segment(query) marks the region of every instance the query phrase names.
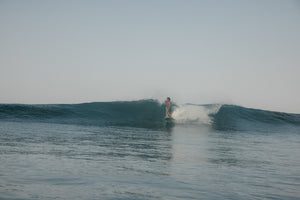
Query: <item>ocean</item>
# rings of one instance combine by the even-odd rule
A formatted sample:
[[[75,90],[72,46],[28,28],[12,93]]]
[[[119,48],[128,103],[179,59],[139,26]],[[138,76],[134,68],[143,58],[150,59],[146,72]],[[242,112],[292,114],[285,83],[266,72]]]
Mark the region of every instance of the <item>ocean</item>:
[[[261,199],[300,200],[300,115],[247,108],[235,105],[217,104],[200,105],[192,104],[173,105],[171,113],[176,120],[166,120],[166,105],[154,99],[147,100],[85,103],[79,104],[52,104],[42,105],[0,104],[0,200],[59,199],[149,200],[159,199],[166,200],[198,199],[213,200],[250,200]]]

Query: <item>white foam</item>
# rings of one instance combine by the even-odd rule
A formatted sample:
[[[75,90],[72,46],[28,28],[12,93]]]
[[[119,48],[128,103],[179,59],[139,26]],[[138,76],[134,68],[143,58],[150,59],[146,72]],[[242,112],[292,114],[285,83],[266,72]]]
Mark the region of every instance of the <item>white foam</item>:
[[[211,106],[198,105],[184,104],[186,105],[181,105],[176,107],[174,111],[173,110],[172,115],[177,123],[181,123],[186,124],[184,123],[201,124],[211,124],[211,118],[208,116],[211,114],[217,113],[221,105],[216,104]]]

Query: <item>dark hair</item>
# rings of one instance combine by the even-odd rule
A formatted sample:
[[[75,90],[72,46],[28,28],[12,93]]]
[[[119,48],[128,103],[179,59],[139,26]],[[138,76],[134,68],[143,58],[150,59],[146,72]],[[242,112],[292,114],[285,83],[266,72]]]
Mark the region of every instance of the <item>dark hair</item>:
[[[171,100],[170,97],[168,97],[166,98],[170,101]]]

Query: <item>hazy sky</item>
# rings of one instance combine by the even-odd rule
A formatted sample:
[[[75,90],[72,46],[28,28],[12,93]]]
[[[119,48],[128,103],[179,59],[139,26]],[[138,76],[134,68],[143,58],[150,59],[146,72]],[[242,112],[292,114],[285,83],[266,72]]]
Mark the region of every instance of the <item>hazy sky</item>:
[[[74,103],[96,101],[131,100],[150,98],[163,99],[168,95],[177,103],[230,103],[250,107],[296,113],[300,113],[300,0],[225,0],[213,1],[171,0],[131,1],[127,0],[87,1],[28,1],[0,1],[0,103]]]

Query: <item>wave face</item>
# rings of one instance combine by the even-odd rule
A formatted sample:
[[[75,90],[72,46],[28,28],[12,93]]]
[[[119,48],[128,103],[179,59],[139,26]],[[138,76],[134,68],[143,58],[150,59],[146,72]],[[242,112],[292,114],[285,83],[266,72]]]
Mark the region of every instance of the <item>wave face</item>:
[[[239,106],[231,105],[222,105],[218,111],[218,112],[212,115],[213,120],[212,127],[218,130],[240,130],[245,131],[249,130],[258,131],[273,131],[281,127],[283,129],[293,126],[295,128],[299,131],[300,125],[300,114],[291,114],[280,112],[268,111],[243,107]]]
[[[149,100],[129,101],[103,102],[76,104],[58,104],[36,105],[6,104],[0,104],[0,120],[19,121],[33,121],[55,123],[66,123],[86,125],[111,126],[125,126],[149,128],[164,128],[166,125],[165,119],[166,115],[166,105],[156,100],[150,99]],[[234,105],[222,105],[218,104],[198,105],[193,104],[173,105],[172,114],[175,119],[175,125],[187,125],[191,124],[200,126],[204,125],[216,130],[229,131],[267,131],[274,128],[290,126],[295,127],[299,130],[300,126],[300,114],[291,114],[253,109],[243,107]]]
[[[165,106],[154,100],[139,100],[141,101],[113,102],[101,102],[77,104],[59,104],[37,105],[26,105],[4,104],[0,105],[0,119],[13,120],[30,120],[43,122],[66,123],[78,124],[93,125],[129,126],[140,127],[158,127],[162,125],[166,110]]]

